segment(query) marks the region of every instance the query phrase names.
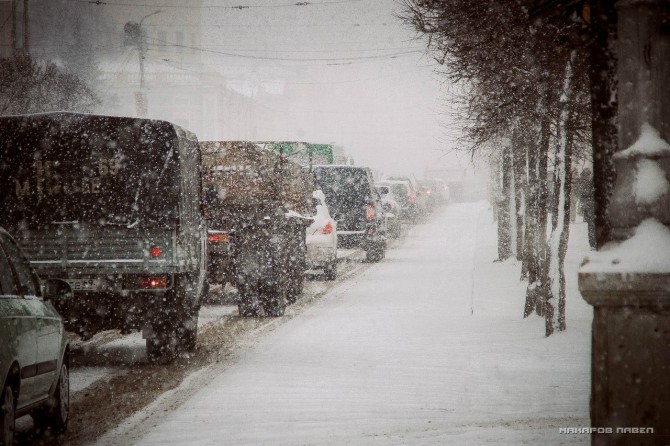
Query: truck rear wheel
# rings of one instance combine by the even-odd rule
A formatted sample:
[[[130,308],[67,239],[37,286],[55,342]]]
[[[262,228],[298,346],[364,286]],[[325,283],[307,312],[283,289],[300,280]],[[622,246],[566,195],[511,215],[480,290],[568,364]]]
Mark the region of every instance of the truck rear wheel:
[[[380,261],[384,258],[385,254],[385,247],[384,242],[376,242],[366,253],[366,261],[375,263]]]
[[[239,316],[242,317],[258,317],[260,310],[257,293],[252,288],[244,285],[238,285],[238,297],[237,301]]]
[[[273,317],[279,317],[284,315],[287,302],[287,288],[286,284],[281,282],[274,286],[268,287],[261,295],[262,301],[266,316]]]
[[[198,321],[199,311],[196,309],[191,311],[190,315],[186,317],[178,330],[178,338],[180,347],[185,351],[194,351],[197,343]]]
[[[337,261],[335,261],[328,265],[328,266],[324,267],[324,272],[325,278],[326,280],[331,281],[336,280],[337,274]]]
[[[166,364],[174,360],[176,352],[176,340],[174,336],[170,336],[162,335],[146,339],[146,352],[150,363],[155,364]]]
[[[169,318],[174,316],[166,314],[162,314],[162,320],[155,324],[153,328],[154,333],[152,337],[146,339],[146,352],[149,362],[155,364],[165,364],[171,362],[176,356],[177,348],[178,344],[177,331],[173,323]]]
[[[292,304],[296,302],[298,298],[302,293],[304,286],[304,274],[296,274],[288,281],[287,294],[287,299],[288,303]]]

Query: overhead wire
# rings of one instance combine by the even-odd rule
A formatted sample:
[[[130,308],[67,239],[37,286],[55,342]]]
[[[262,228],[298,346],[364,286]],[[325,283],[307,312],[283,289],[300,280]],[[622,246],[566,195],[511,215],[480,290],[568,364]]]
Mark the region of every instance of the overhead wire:
[[[337,62],[341,63],[354,61],[367,60],[392,59],[410,54],[423,53],[423,50],[411,50],[381,55],[360,56],[323,58],[293,58],[266,56],[247,55],[224,51],[220,51],[193,46],[189,45],[175,44],[169,42],[154,38],[153,41],[165,46],[188,49],[231,57],[243,58],[257,60],[266,60],[292,62]]]
[[[80,3],[84,3],[96,5],[113,6],[119,6],[140,7],[145,8],[152,7],[187,9],[222,9],[241,10],[263,8],[280,8],[293,7],[322,6],[360,2],[365,0],[339,0],[319,2],[303,1],[299,1],[291,3],[272,5],[234,5],[230,6],[218,5],[165,5],[160,3],[156,4],[138,4],[113,2],[102,0],[71,0]]]
[[[387,74],[371,77],[355,79],[350,79],[338,81],[306,82],[294,82],[278,81],[283,85],[326,85],[339,84],[358,83],[376,81],[380,79],[395,77],[411,73],[418,73],[421,71],[416,69],[411,69],[400,72]],[[180,62],[165,58],[147,56],[147,58],[158,62],[162,62],[178,70],[200,74],[204,72],[202,70],[192,69],[179,66],[179,64],[186,65],[194,65],[202,67],[221,67],[217,65]],[[422,65],[415,68],[427,68],[431,65]],[[239,81],[243,81],[243,79],[235,79],[227,78],[227,80]]]

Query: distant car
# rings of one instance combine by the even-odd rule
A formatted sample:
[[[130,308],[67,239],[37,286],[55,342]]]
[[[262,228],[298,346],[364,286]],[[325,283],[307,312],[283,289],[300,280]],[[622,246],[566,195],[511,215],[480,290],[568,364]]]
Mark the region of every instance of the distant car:
[[[419,210],[416,201],[416,195],[412,188],[408,180],[385,180],[377,182],[377,186],[385,186],[389,188],[391,193],[400,207],[399,217],[406,222],[414,223],[418,220],[419,214]]]
[[[412,176],[394,176],[385,179],[391,181],[403,181],[408,183],[410,207],[413,214],[412,217],[412,221],[416,222],[417,221],[426,214],[428,206],[426,196],[416,179]]]
[[[321,190],[317,190],[313,192],[314,205],[316,210],[313,223],[307,228],[306,243],[307,248],[306,253],[306,261],[308,269],[323,269],[326,280],[335,280],[337,275],[337,223],[330,215],[326,202],[325,194]]]
[[[8,446],[13,444],[15,419],[29,413],[32,417],[37,427],[43,429],[50,427],[54,434],[59,435],[67,429],[70,410],[69,387],[69,345],[62,320],[49,299],[72,297],[72,290],[66,282],[54,279],[47,282],[43,291],[38,278],[15,241],[4,229],[0,229],[0,384],[0,444]]]
[[[325,194],[331,214],[337,223],[338,235],[338,243],[345,248],[359,247],[365,250],[367,261],[377,262],[384,258],[386,247],[386,224],[381,199],[374,187],[374,182],[371,170],[367,167],[336,165],[322,165],[313,167],[317,185]]]
[[[398,202],[392,192],[389,186],[383,185],[375,185],[375,187],[381,196],[383,209],[384,208],[388,234],[392,238],[400,238],[402,225],[401,220],[401,214],[402,210]]]
[[[437,179],[424,179],[418,181],[427,199],[429,208],[434,208],[448,202],[449,198],[449,191],[444,181]]]

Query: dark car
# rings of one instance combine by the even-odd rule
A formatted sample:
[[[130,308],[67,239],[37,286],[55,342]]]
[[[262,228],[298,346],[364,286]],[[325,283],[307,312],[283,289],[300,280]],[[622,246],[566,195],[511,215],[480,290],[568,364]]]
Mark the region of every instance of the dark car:
[[[390,192],[400,207],[399,218],[405,222],[415,223],[417,221],[419,214],[419,209],[416,202],[416,196],[412,189],[411,184],[405,180],[385,180],[385,181],[376,182],[378,186],[384,186],[389,188]]]
[[[4,229],[0,229],[0,383],[0,445],[9,446],[13,444],[15,419],[26,414],[31,414],[35,421],[35,425],[42,429],[49,427],[56,436],[66,430],[69,417],[69,346],[62,319],[48,299],[71,297],[71,289],[67,283],[56,280],[49,281],[43,289],[36,275],[17,244]]]
[[[346,248],[359,247],[365,250],[367,259],[374,262],[379,261],[384,257],[386,246],[386,226],[381,198],[375,188],[371,170],[365,167],[333,165],[313,166],[318,188],[324,192],[330,209],[331,215],[337,222],[338,238],[338,246]]]
[[[412,222],[418,222],[427,212],[427,205],[428,207],[426,196],[419,184],[413,176],[395,176],[384,179],[387,181],[405,181],[408,185],[408,197],[412,214]]]

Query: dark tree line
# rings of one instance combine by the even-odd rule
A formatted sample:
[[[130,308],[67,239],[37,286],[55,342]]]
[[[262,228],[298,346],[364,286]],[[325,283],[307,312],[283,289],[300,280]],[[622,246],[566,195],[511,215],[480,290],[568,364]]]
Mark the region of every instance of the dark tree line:
[[[534,313],[546,318],[546,335],[565,328],[565,281],[563,266],[569,233],[570,214],[575,210],[571,198],[575,160],[592,159],[596,175],[595,190],[601,204],[597,210],[598,240],[601,244],[607,240],[606,207],[613,179],[608,155],[614,152],[616,142],[613,121],[616,111],[616,82],[609,43],[612,36],[612,7],[607,0],[547,2],[527,0],[405,0],[404,20],[426,39],[429,51],[448,80],[462,85],[464,93],[461,104],[465,137],[472,152],[489,156],[494,161],[490,164],[501,171],[498,175],[499,256],[502,261],[515,254],[522,263],[522,279],[527,281],[524,318]]]

